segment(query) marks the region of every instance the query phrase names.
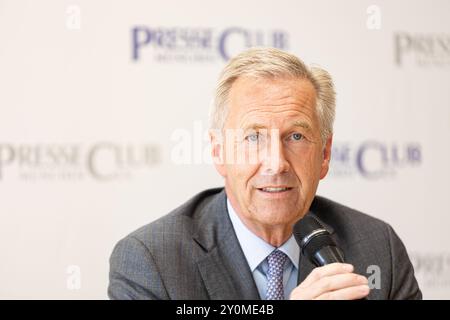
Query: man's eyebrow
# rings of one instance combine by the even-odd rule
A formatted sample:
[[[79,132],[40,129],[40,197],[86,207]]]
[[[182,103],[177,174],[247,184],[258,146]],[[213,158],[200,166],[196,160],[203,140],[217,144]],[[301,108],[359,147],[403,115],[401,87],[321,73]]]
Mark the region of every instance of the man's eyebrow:
[[[254,130],[267,129],[267,126],[264,125],[259,123],[252,123],[244,126],[244,131],[250,130]]]
[[[311,130],[311,127],[307,122],[299,120],[295,120],[297,121],[294,121],[293,126],[300,127],[301,127],[307,130]]]
[[[267,129],[269,128],[265,125],[260,123],[251,123],[249,124],[244,126],[244,131],[251,130],[258,131],[256,130]],[[307,130],[311,130],[311,127],[308,122],[307,122],[300,120],[296,120],[293,122],[293,126],[295,127],[299,127],[303,128]]]

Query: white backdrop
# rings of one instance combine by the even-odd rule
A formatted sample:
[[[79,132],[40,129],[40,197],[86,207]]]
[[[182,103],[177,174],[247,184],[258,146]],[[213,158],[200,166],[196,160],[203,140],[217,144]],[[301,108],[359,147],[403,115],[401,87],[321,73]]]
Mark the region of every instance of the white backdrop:
[[[8,1],[0,1],[0,298],[105,299],[108,280],[108,258],[115,243],[131,231],[162,216],[201,190],[223,184],[211,165],[202,161],[202,153],[207,153],[207,142],[202,138],[207,128],[207,116],[215,82],[228,57],[252,45],[278,46],[297,55],[309,64],[318,63],[333,75],[338,93],[332,171],[319,187],[319,193],[389,222],[404,241],[413,260],[424,298],[450,298],[449,170],[450,106],[450,1],[420,1],[219,1]],[[180,145],[190,138],[193,145],[179,157]]]

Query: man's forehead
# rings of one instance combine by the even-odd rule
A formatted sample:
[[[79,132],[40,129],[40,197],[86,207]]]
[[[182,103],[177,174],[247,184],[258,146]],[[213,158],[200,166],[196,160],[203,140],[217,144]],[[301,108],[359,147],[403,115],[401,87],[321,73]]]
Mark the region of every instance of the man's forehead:
[[[280,112],[300,110],[304,108],[312,108],[315,104],[315,91],[313,86],[308,80],[302,79],[256,79],[248,78],[238,79],[231,89],[229,99],[229,105],[230,111],[234,113],[251,112],[257,111],[260,112]]]
[[[310,130],[316,127],[315,123],[317,120],[315,112],[313,110],[315,106],[307,107],[302,107],[290,105],[285,106],[271,106],[270,108],[258,107],[250,109],[244,107],[234,111],[230,116],[231,123],[228,123],[232,126],[241,128],[245,130],[254,130],[280,128],[300,128]]]
[[[230,96],[239,96],[239,93],[247,93],[247,97],[249,92],[255,95],[269,95],[278,91],[282,94],[289,94],[293,95],[300,94],[306,94],[310,95],[315,93],[313,84],[307,78],[281,77],[263,77],[241,76],[235,80],[230,89]]]

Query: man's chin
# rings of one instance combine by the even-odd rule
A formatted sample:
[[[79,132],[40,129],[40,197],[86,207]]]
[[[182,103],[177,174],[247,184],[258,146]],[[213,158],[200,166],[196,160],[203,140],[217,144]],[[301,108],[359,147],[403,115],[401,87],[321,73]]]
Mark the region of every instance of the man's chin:
[[[268,226],[274,226],[291,225],[292,221],[296,221],[299,219],[298,214],[294,213],[296,209],[288,210],[281,208],[276,208],[268,210],[262,210],[256,215],[259,216],[261,222]]]

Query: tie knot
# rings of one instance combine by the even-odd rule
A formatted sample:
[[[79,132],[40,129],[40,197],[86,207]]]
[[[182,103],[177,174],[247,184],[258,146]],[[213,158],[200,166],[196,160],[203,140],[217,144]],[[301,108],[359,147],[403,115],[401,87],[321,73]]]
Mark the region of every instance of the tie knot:
[[[268,273],[273,275],[282,274],[284,269],[284,265],[288,257],[285,253],[279,250],[274,250],[267,258],[269,268],[268,269]]]

